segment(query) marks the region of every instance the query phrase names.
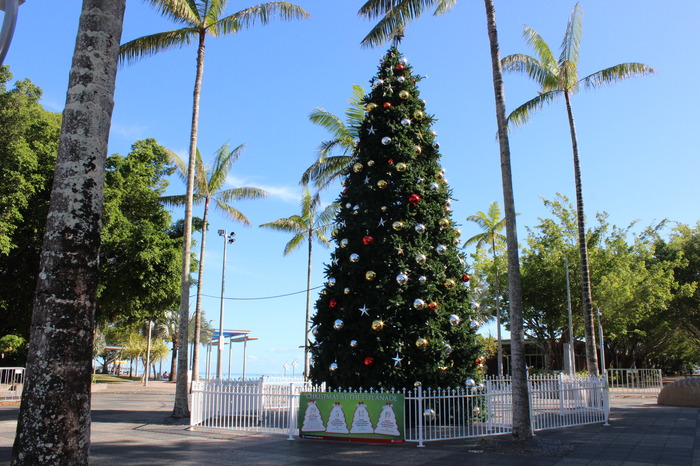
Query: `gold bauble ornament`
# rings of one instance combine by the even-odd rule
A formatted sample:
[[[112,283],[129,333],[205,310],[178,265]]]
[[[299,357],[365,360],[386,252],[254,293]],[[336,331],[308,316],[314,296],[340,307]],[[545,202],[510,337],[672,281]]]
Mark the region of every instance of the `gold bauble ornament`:
[[[383,180],[379,180],[377,183],[377,186],[381,189],[382,189],[386,188],[388,184],[387,181]]]
[[[406,99],[410,97],[410,93],[408,91],[404,90],[403,90],[399,93],[399,97],[402,99]]]
[[[350,294],[350,289],[346,287],[343,292],[347,295]]]
[[[377,331],[381,330],[384,326],[385,325],[383,321],[381,320],[374,320],[371,325],[372,330]]]
[[[451,279],[446,279],[444,285],[447,289],[451,289],[455,288],[456,284],[456,282],[455,280],[450,278]]]
[[[353,166],[353,171],[356,173],[358,173],[362,171],[363,167],[364,166],[360,163],[355,163]]]
[[[443,218],[439,220],[439,225],[441,229],[447,229],[450,225],[450,220],[447,218]]]
[[[417,110],[413,113],[413,117],[418,120],[419,120],[423,119],[424,115],[424,114],[421,110]]]
[[[377,107],[377,104],[373,103],[369,103],[366,108],[367,108],[367,111],[371,111]]]
[[[371,281],[375,279],[376,277],[376,273],[373,271],[367,271],[365,275],[366,280]]]
[[[404,226],[404,222],[400,221],[396,221],[392,223],[392,228],[397,231],[401,230]]]
[[[331,233],[331,235],[334,239],[337,236],[338,232],[338,230],[337,229],[333,229]]]
[[[373,166],[375,162],[373,160],[369,160],[367,163],[367,164],[369,167]]]
[[[421,349],[423,349],[427,348],[428,344],[428,340],[424,338],[418,338],[416,341],[416,346]]]
[[[414,154],[417,155],[421,153],[422,151],[421,147],[417,145],[414,145],[412,149]]]
[[[407,164],[400,162],[401,163],[397,163],[395,167],[398,172],[402,172],[406,171],[407,167]]]

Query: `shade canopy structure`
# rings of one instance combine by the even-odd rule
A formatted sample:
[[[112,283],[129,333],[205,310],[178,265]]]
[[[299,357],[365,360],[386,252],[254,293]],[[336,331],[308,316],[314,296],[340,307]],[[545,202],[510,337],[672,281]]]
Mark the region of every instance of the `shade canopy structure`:
[[[206,379],[210,379],[210,372],[212,351],[212,347],[218,347],[221,339],[224,346],[225,345],[229,345],[228,371],[227,378],[231,380],[231,373],[232,351],[234,343],[243,343],[242,379],[246,377],[247,342],[257,340],[259,339],[250,336],[251,330],[225,330],[221,331],[217,330],[213,331],[211,340],[208,345],[207,350],[206,375]]]

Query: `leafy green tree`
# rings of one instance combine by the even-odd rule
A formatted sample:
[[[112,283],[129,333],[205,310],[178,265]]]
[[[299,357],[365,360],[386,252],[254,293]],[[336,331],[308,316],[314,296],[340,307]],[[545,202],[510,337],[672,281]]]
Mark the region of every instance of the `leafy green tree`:
[[[99,254],[105,160],[107,155],[118,56],[125,6],[125,0],[83,0],[69,80],[50,204],[43,244],[32,318],[26,375],[12,455],[12,464],[88,464],[90,440],[90,406],[92,343],[99,271]],[[54,422],[47,429],[47,420],[58,420],[62,422]]]
[[[521,278],[519,265],[516,214],[512,181],[510,153],[505,106],[505,98],[494,4],[493,0],[484,0],[487,23],[498,133],[506,225],[508,267],[509,311],[511,322],[511,343],[513,402],[513,437],[521,439],[528,439],[533,437],[530,415],[522,319],[523,308]],[[360,15],[368,17],[381,19],[365,38],[362,44],[374,46],[382,44],[392,37],[401,38],[406,23],[418,17],[426,10],[435,7],[434,15],[440,15],[452,9],[458,0],[369,0],[361,7]]]
[[[536,52],[537,58],[522,54],[508,55],[501,60],[504,71],[524,73],[540,86],[537,96],[513,110],[508,117],[508,124],[517,128],[529,121],[533,113],[547,104],[553,104],[561,95],[565,99],[572,144],[576,193],[579,251],[581,264],[583,307],[586,338],[586,354],[589,373],[598,374],[598,363],[596,349],[589,263],[586,240],[586,232],[578,142],[571,103],[571,96],[577,93],[580,87],[595,88],[613,83],[634,76],[641,76],[654,73],[655,69],[640,63],[623,63],[598,71],[579,80],[578,68],[581,32],[582,28],[582,8],[578,2],[572,11],[561,46],[561,51],[558,61],[554,56],[549,46],[535,30],[526,25],[523,35],[526,41]]]
[[[451,191],[444,179],[437,145],[430,129],[434,119],[427,114],[417,86],[420,76],[416,75],[395,46],[382,58],[372,92],[363,99],[368,111],[360,128],[360,138],[354,153],[354,162],[343,183],[345,187],[337,202],[341,207],[336,217],[335,250],[326,269],[327,282],[316,304],[317,311],[312,320],[316,339],[312,349],[311,379],[336,387],[412,387],[417,380],[431,387],[463,385],[465,378],[477,376],[476,360],[482,351],[470,322],[473,316],[468,290],[462,283],[467,278],[463,259],[456,247],[459,242],[449,209]]]
[[[349,105],[345,113],[346,118],[345,122],[339,117],[321,108],[316,109],[308,116],[311,122],[324,128],[331,134],[332,139],[323,141],[318,150],[318,159],[304,173],[301,180],[302,185],[312,184],[319,190],[325,189],[335,180],[339,178],[352,162],[352,152],[358,136],[358,129],[364,117],[365,110],[362,102],[365,92],[362,86],[353,85],[353,91],[349,101]],[[341,153],[338,155],[332,155],[336,150]]]
[[[159,10],[163,15],[184,26],[179,29],[157,33],[135,39],[122,45],[120,51],[120,57],[126,61],[132,61],[176,47],[183,47],[195,41],[197,45],[196,73],[194,86],[192,119],[189,150],[183,245],[183,256],[180,298],[180,341],[184,340],[187,333],[187,323],[189,312],[189,279],[191,239],[192,207],[194,188],[195,168],[201,88],[203,74],[205,43],[207,36],[217,37],[237,33],[252,26],[257,22],[267,24],[274,15],[283,20],[301,19],[309,16],[307,12],[298,6],[287,2],[269,2],[244,9],[230,15],[222,16],[229,0],[149,0],[149,3]],[[188,364],[185,344],[179,353],[179,367],[173,417],[180,418],[189,416],[186,369]]]
[[[31,315],[39,268],[39,258],[48,209],[60,128],[60,114],[45,111],[38,102],[42,91],[27,79],[15,82],[11,90],[7,88],[12,76],[7,66],[1,66],[0,71],[0,334],[16,334],[28,338]]]
[[[146,319],[155,319],[176,304],[179,289],[181,256],[180,238],[170,236],[169,231],[172,225],[170,213],[158,202],[168,185],[167,177],[175,170],[170,164],[168,151],[152,139],[135,142],[130,153],[125,157],[116,154],[109,157],[105,179],[104,226],[102,234],[98,319],[102,321],[113,321],[118,318],[127,322],[141,322]]]
[[[306,240],[308,253],[307,266],[307,279],[304,347],[305,353],[304,376],[309,378],[309,347],[310,343],[309,334],[312,263],[312,251],[314,241],[325,247],[330,247],[326,233],[338,209],[338,204],[331,204],[318,213],[321,202],[319,194],[311,195],[307,185],[305,187],[301,203],[301,213],[285,218],[262,224],[261,227],[269,228],[279,231],[290,233],[294,235],[286,245],[284,251],[285,256],[302,246]]]
[[[22,336],[11,334],[0,337],[0,366],[11,366],[24,365],[24,360],[26,357],[26,351],[27,341]]]
[[[237,209],[231,205],[234,201],[265,198],[268,194],[264,190],[253,187],[245,187],[224,189],[227,177],[245,146],[241,145],[232,150],[226,143],[215,152],[213,164],[205,166],[202,160],[199,150],[197,150],[195,166],[195,191],[193,203],[204,203],[203,224],[199,262],[195,316],[195,326],[193,346],[193,357],[192,376],[193,380],[198,380],[200,333],[202,306],[202,293],[206,240],[208,225],[209,206],[213,200],[216,209],[230,219],[248,226],[251,222]],[[175,152],[170,151],[170,156],[176,167],[178,175],[186,182],[188,167]],[[172,205],[184,205],[186,201],[186,195],[160,197],[162,202]]]
[[[490,205],[487,213],[480,211],[475,215],[468,216],[467,220],[475,223],[481,228],[482,232],[471,237],[464,243],[464,247],[475,245],[478,250],[485,245],[491,250],[493,262],[492,264],[495,290],[494,294],[495,302],[495,313],[497,329],[497,375],[503,377],[503,371],[502,364],[503,358],[501,332],[501,314],[500,291],[500,272],[498,251],[497,244],[505,243],[506,238],[501,232],[505,227],[505,218],[501,218],[501,212],[498,203],[494,201]]]

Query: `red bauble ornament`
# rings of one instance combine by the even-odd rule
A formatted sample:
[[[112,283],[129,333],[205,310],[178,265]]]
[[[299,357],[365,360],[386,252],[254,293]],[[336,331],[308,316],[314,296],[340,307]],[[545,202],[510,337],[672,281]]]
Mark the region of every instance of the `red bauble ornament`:
[[[419,195],[415,194],[411,194],[408,198],[409,203],[410,203],[413,205],[417,205],[420,203],[421,199],[421,198]]]
[[[464,274],[462,277],[463,282],[468,282],[471,278],[469,274]]]
[[[329,307],[331,308],[335,308],[337,305],[337,301],[335,299],[331,299],[329,302]]]
[[[364,363],[366,366],[370,366],[374,364],[374,358],[370,356],[369,356],[364,359]]]
[[[433,301],[428,304],[429,309],[433,310],[437,310],[438,308],[438,304],[435,302]]]
[[[389,165],[393,165],[394,164],[394,160],[390,158],[390,160],[389,158],[387,162]]]
[[[348,190],[347,188],[343,190],[342,194],[345,194],[343,195],[347,194]]]
[[[364,245],[368,245],[372,243],[373,241],[374,240],[372,236],[366,235],[368,236],[363,237],[363,241],[362,239]]]
[[[399,64],[394,68],[398,71],[400,71],[404,70],[404,66],[403,64]]]
[[[392,107],[392,106],[391,102],[385,102],[383,105],[384,108],[387,109]]]

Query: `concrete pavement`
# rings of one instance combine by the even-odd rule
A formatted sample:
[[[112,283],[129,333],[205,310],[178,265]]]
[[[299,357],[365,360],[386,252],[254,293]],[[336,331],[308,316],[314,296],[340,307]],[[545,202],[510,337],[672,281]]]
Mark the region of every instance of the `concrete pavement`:
[[[505,436],[428,443],[425,448],[417,448],[416,444],[390,445],[354,443],[297,439],[290,441],[284,435],[253,434],[207,429],[187,430],[187,425],[175,425],[168,422],[174,395],[174,384],[152,381],[147,388],[135,382],[95,386],[93,397],[91,465],[141,465],[166,464],[191,465],[212,463],[269,465],[286,464],[461,464],[465,463],[511,465],[637,465],[648,464],[700,466],[700,408],[657,406],[654,398],[613,398],[610,427],[599,424],[538,432],[534,441],[523,444]],[[16,426],[18,406],[0,406],[0,464],[8,464]]]

